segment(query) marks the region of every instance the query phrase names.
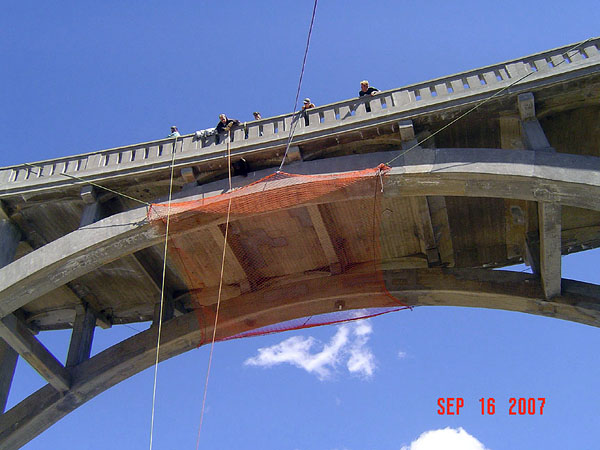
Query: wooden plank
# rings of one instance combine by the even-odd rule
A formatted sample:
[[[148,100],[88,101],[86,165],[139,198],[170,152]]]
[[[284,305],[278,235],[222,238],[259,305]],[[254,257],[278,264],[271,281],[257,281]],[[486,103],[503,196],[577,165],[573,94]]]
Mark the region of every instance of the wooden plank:
[[[331,274],[338,274],[342,272],[342,266],[337,254],[326,225],[322,214],[321,213],[318,205],[309,205],[307,208],[314,228],[330,268]]]
[[[546,202],[539,202],[538,207],[540,242],[540,269],[544,293],[547,299],[550,299],[561,294],[561,207],[559,204]]]
[[[0,320],[0,336],[15,350],[57,390],[62,391],[68,391],[71,383],[71,378],[69,373],[65,368],[50,352],[43,344],[36,339],[22,322],[18,320],[14,314],[10,314]]]

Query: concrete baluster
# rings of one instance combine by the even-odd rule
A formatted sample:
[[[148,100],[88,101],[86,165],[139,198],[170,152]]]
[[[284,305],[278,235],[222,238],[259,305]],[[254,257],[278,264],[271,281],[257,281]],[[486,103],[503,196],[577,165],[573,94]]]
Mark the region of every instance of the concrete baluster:
[[[371,112],[373,113],[377,113],[381,111],[382,109],[381,103],[383,96],[384,95],[378,94],[377,94],[370,99],[370,104]]]
[[[320,121],[320,116],[318,111],[310,111],[309,114],[309,126],[313,127],[319,125]]]
[[[365,96],[354,105],[354,109],[355,113],[354,115],[358,117],[363,116],[369,111],[370,113],[370,98]],[[369,105],[368,109],[367,105]]]
[[[452,88],[455,93],[464,91],[465,90],[463,82],[461,79],[457,79],[459,80],[452,80],[450,83]]]
[[[553,64],[555,67],[560,65],[560,68],[564,70],[568,65],[567,62],[562,62],[564,61],[564,57],[561,55],[555,55],[551,57],[551,60]]]
[[[474,75],[472,75],[467,77],[467,85],[468,83],[470,89],[479,89],[482,87],[481,82],[478,76]]]
[[[419,94],[421,98],[422,101],[429,101],[433,98],[431,90],[429,86],[424,86],[419,88]]]
[[[259,137],[259,123],[248,124],[248,140],[253,139]]]
[[[351,117],[350,105],[346,104],[339,107],[339,112],[340,120],[344,120],[350,117]]]
[[[233,131],[232,129],[233,138],[233,142],[241,142],[245,140],[245,131],[242,123],[242,126],[236,127]]]
[[[487,84],[488,85],[493,86],[498,83],[498,81],[494,72],[495,71],[490,71],[483,73],[483,77]]]
[[[546,72],[550,70],[550,68],[546,59],[537,59],[533,61],[533,63],[537,69],[538,72]]]
[[[533,70],[522,62],[517,62],[515,63],[511,63],[506,65],[506,69],[509,74],[511,78],[519,78],[525,76]]]
[[[337,120],[335,114],[335,109],[333,108],[329,108],[323,111],[324,117],[324,124],[332,124]]]
[[[274,123],[272,122],[267,122],[263,124],[263,136],[273,136],[274,134]]]
[[[409,91],[405,90],[401,90],[403,91],[398,91],[393,93],[392,96],[394,100],[394,103],[396,107],[401,107],[410,103],[415,100],[410,96],[410,95]]]
[[[590,45],[583,48],[586,55],[590,58],[598,58],[600,57],[600,53],[596,45]]]
[[[448,95],[449,93],[447,87],[445,83],[435,84],[435,90],[437,97],[443,97]]]

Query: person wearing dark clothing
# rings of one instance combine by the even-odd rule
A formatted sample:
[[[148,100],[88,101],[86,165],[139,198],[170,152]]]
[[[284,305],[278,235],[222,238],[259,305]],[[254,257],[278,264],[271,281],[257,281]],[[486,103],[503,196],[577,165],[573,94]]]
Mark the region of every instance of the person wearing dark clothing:
[[[219,117],[219,122],[216,127],[217,134],[218,133],[222,133],[228,131],[230,131],[233,126],[236,126],[240,124],[240,121],[236,119],[232,119],[228,118],[225,114],[221,114]]]
[[[361,88],[359,92],[359,97],[361,97],[367,95],[376,95],[374,94],[380,91],[377,88],[369,86],[369,82],[366,80],[364,80],[360,82]]]
[[[310,98],[305,98],[303,103],[302,112],[302,116],[304,117],[305,125],[306,126],[310,125],[309,124],[309,118],[306,110],[309,109],[313,108],[316,106],[311,102]]]

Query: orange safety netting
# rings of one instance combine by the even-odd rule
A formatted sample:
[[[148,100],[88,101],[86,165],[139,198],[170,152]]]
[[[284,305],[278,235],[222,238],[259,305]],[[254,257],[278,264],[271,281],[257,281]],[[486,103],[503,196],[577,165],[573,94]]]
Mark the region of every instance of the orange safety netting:
[[[171,204],[169,232],[169,268],[177,273],[186,285],[203,331],[212,330],[221,277],[222,256],[225,251],[217,340],[259,335],[365,318],[405,308],[404,304],[387,293],[381,272],[380,227],[383,177],[390,167],[381,165],[376,168],[335,174],[315,175],[298,175],[278,172],[236,190],[207,198]],[[166,223],[169,206],[165,204],[153,204],[148,213],[149,221]],[[228,208],[231,214],[227,225]]]

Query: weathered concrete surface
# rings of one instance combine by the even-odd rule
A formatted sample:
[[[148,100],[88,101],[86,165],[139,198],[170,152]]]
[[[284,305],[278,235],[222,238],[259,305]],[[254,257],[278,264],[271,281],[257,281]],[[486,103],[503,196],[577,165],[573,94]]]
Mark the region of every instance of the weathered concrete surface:
[[[572,320],[600,327],[600,290],[597,286],[563,279],[563,294],[547,303],[537,278],[530,274],[477,269],[473,270],[424,269],[420,270],[385,270],[382,275],[366,272],[350,273],[278,285],[263,291],[245,294],[223,305],[216,338],[223,339],[245,331],[305,315],[313,315],[335,311],[341,303],[346,310],[373,307],[396,307],[401,305],[382,294],[382,280],[391,293],[403,302],[412,305],[463,306],[503,309]],[[152,327],[88,359],[73,370],[73,384],[70,391],[61,395],[49,385],[41,389],[0,417],[0,447],[10,449],[20,447],[82,404],[114,385],[154,364],[157,327]],[[162,361],[208,342],[205,336],[212,336],[213,317],[190,313],[164,323],[162,333],[160,360]],[[284,297],[276,294],[283,290],[291,295]]]
[[[502,198],[549,202],[600,211],[600,158],[578,156],[544,152],[479,149],[423,149],[418,153],[408,153],[395,162],[407,164],[394,167],[385,177],[385,196],[411,196],[436,195]],[[38,297],[64,284],[109,262],[160,242],[163,236],[162,230],[145,222],[146,208],[138,208],[103,220],[78,230],[31,253],[0,270],[0,315],[5,316]],[[339,169],[357,168],[376,160],[378,155],[371,154],[321,161],[298,163],[294,166],[295,173],[322,173],[335,167]],[[186,197],[188,201],[208,194],[210,186],[198,187],[199,194]],[[370,189],[355,193],[356,198],[369,198],[373,195]],[[213,226],[219,222],[212,221],[198,227]]]
[[[4,412],[8,398],[18,358],[18,353],[3,340],[0,338],[0,414]],[[12,262],[20,237],[20,231],[7,219],[0,203],[0,268],[5,266]]]

